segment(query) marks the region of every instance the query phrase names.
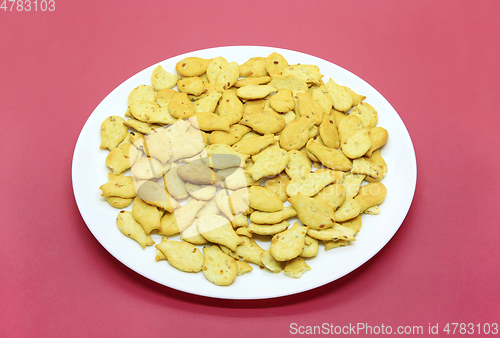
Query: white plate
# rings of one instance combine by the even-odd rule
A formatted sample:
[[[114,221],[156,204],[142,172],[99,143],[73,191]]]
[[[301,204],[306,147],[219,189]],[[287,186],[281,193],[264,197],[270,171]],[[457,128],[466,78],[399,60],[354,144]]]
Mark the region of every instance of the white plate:
[[[251,46],[233,46],[201,50],[174,57],[152,66],[131,77],[110,93],[97,107],[84,125],[75,148],[72,167],[73,188],[76,201],[83,218],[92,233],[105,249],[121,262],[143,276],[166,286],[193,294],[226,299],[264,299],[294,294],[315,288],[336,280],[356,269],[380,251],[393,236],[402,223],[411,205],[416,185],[416,159],[411,139],[405,126],[398,114],[385,98],[366,82],[343,68],[322,59],[298,52],[275,48]],[[159,65],[171,73],[175,73],[175,64],[184,57],[193,56],[208,58],[223,56],[229,61],[235,61],[241,64],[251,57],[260,56],[265,57],[275,51],[283,55],[290,64],[313,64],[318,65],[326,83],[332,77],[338,84],[349,86],[356,92],[366,96],[366,101],[375,107],[379,113],[379,125],[388,130],[389,140],[382,150],[382,154],[388,166],[388,172],[383,181],[388,191],[387,198],[380,207],[382,213],[376,216],[363,214],[363,227],[351,245],[325,252],[322,245],[317,257],[306,261],[312,269],[299,279],[288,278],[283,273],[274,274],[255,266],[253,271],[240,277],[229,287],[218,287],[207,281],[202,272],[195,274],[181,272],[171,267],[166,261],[156,262],[154,245],[142,250],[137,243],[121,234],[116,225],[116,217],[119,211],[109,206],[100,195],[99,186],[106,182],[108,169],[104,163],[108,151],[100,150],[100,125],[105,118],[111,115],[123,116],[127,106],[127,98],[131,90],[141,84],[150,84],[151,72]],[[156,243],[160,241],[160,236],[152,236]],[[269,243],[263,243],[264,249]]]

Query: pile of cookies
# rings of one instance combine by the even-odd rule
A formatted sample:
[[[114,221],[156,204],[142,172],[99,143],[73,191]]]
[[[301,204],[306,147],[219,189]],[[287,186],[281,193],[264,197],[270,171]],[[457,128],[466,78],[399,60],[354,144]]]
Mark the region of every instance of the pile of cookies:
[[[100,187],[101,194],[111,206],[119,209],[132,208],[118,212],[117,225],[121,232],[144,247],[156,245],[156,260],[167,260],[170,265],[182,271],[194,273],[202,271],[209,282],[223,286],[232,284],[236,277],[251,271],[254,264],[275,273],[283,271],[286,276],[297,278],[310,269],[306,261],[318,255],[321,242],[325,250],[348,245],[360,230],[363,214],[378,214],[388,191],[381,182],[388,170],[380,151],[388,139],[387,129],[377,126],[378,113],[362,96],[330,79],[325,83],[317,65],[291,64],[277,52],[265,57],[253,57],[241,65],[219,56],[211,59],[188,57],[176,63],[176,74],[171,74],[159,65],[152,73],[150,85],[140,85],[130,92],[125,119],[119,116],[109,116],[101,125],[102,148],[109,151],[105,162],[109,170],[108,181]],[[264,250],[259,244],[261,238],[270,238],[270,249]],[[155,243],[151,234],[161,235],[161,243]],[[298,218],[299,222],[289,225],[288,220]]]

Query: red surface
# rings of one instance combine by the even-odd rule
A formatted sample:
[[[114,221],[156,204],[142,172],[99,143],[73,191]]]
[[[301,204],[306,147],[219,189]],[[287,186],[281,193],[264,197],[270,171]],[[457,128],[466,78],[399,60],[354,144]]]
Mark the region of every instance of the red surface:
[[[329,324],[345,326],[363,323],[372,326],[422,326],[427,334],[429,325],[439,324],[440,331],[448,323],[499,323],[500,231],[498,223],[499,179],[499,119],[497,96],[500,89],[498,51],[500,3],[493,1],[168,1],[56,1],[55,12],[0,12],[0,85],[2,181],[0,255],[0,337],[176,336],[288,336],[291,322],[302,326]],[[366,80],[391,102],[404,121],[414,142],[418,165],[418,184],[413,204],[403,225],[386,247],[369,262],[342,279],[306,293],[274,300],[254,301],[223,301],[188,295],[153,283],[122,265],[103,249],[86,227],[74,202],[70,173],[73,150],[81,128],[97,104],[121,82],[147,66],[176,55],[203,48],[238,44],[274,46],[301,51],[332,61]]]

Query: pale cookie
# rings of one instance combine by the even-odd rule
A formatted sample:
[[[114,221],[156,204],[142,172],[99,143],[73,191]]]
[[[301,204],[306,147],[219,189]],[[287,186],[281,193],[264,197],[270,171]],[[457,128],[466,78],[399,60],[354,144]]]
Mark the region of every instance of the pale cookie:
[[[216,192],[217,189],[215,185],[197,185],[187,182],[186,184],[186,188],[189,194],[193,197],[199,200],[206,201],[210,200],[215,196]]]
[[[314,120],[311,119],[305,116],[303,116],[297,120],[293,121],[286,126],[280,134],[279,143],[282,148],[288,151],[292,150],[296,150],[300,149],[305,146],[310,137],[310,130],[314,124]]]
[[[333,104],[332,98],[331,97],[326,89],[326,88],[323,82],[318,86],[311,86],[309,89],[310,94],[313,99],[320,105],[323,110],[324,113],[329,114],[330,114]]]
[[[253,138],[239,141],[231,147],[240,153],[248,155],[253,155],[258,153],[262,151],[262,150],[270,145],[277,143],[277,140],[275,139],[273,134],[267,134]]]
[[[321,124],[319,128],[319,133],[323,142],[326,146],[330,148],[337,149],[340,147],[340,139],[334,118],[325,113]]]
[[[346,190],[343,184],[336,183],[327,186],[316,195],[313,198],[317,200],[321,200],[328,204],[333,211],[335,211],[344,203],[346,196]]]
[[[138,197],[136,197],[133,202],[132,207],[132,216],[144,229],[146,233],[150,235],[151,231],[160,229],[160,222],[162,214],[157,207],[149,204],[144,201]]]
[[[281,75],[284,68],[288,66],[289,65],[287,61],[281,54],[274,52],[267,57],[266,62],[266,70],[268,74],[272,76],[275,75]]]
[[[196,216],[197,217],[201,217],[205,215],[217,215],[221,212],[220,211],[217,205],[215,197],[214,197],[205,204],[198,212]]]
[[[330,116],[335,119],[335,123],[337,127],[337,129],[339,125],[342,120],[347,117],[346,113],[338,111],[332,108],[330,112]]]
[[[358,117],[362,122],[364,127],[369,129],[373,128],[377,125],[378,119],[378,114],[374,107],[369,104],[365,102],[362,102],[355,106],[350,114],[350,115]]]
[[[197,114],[206,113],[214,113],[216,109],[218,103],[222,96],[222,94],[214,90],[210,92],[205,97],[194,102],[195,110]]]
[[[136,196],[136,192],[134,184],[133,177],[131,176],[120,176],[100,186],[99,188],[101,191],[101,196],[106,197],[111,196],[125,198],[133,198]]]
[[[222,67],[216,78],[216,83],[217,85],[221,85],[224,90],[226,90],[233,86],[235,84],[239,77],[239,67],[237,63],[235,62],[230,62]]]
[[[177,175],[185,181],[194,184],[200,184],[204,185],[211,184],[215,184],[216,182],[223,181],[224,177],[216,173],[211,169],[203,164],[195,163],[188,163],[181,166],[177,168]]]
[[[315,125],[313,125],[309,131],[309,136],[310,140],[312,138],[317,139],[321,139],[321,136],[317,135],[319,134],[319,128]]]
[[[305,262],[304,258],[300,257],[297,257],[287,262],[284,270],[284,274],[288,277],[293,278],[299,278],[306,272],[311,270],[310,266]]]
[[[174,164],[170,169],[164,176],[164,184],[169,194],[176,199],[183,199],[189,196],[186,188],[185,181],[180,178],[177,173],[178,165]]]
[[[260,99],[265,97],[272,93],[276,92],[278,90],[277,89],[270,85],[249,85],[238,88],[237,93],[236,93],[238,97],[244,100]]]
[[[129,110],[132,116],[136,119],[140,121],[147,122],[149,122],[149,117],[148,119],[149,114],[150,114],[156,110],[157,110],[161,107],[156,103],[152,102],[143,100],[136,100],[132,102],[131,102],[129,106]]]
[[[248,113],[244,112],[243,116],[240,122],[238,122],[251,128],[255,131],[261,134],[266,134],[268,133],[273,134],[277,133],[281,131],[286,127],[286,123],[283,117],[272,109],[265,109],[261,111],[253,113]]]
[[[232,226],[236,229],[242,227],[246,227],[244,228],[248,229],[248,220],[247,216],[243,214],[238,214],[240,215],[236,215],[231,221]]]
[[[367,97],[359,94],[358,94],[352,90],[352,89],[348,87],[344,87],[349,93],[353,99],[353,103],[352,106],[354,107],[363,102],[360,102],[366,98]]]
[[[374,176],[377,175],[377,171],[373,169],[372,169],[370,164],[367,160],[367,157],[360,157],[362,158],[354,159],[353,162],[353,166],[350,173],[357,174],[370,176]]]
[[[185,119],[195,114],[196,111],[195,106],[189,99],[186,93],[179,93],[173,97],[170,101],[168,105],[168,110],[171,115],[175,118],[180,119]]]
[[[272,80],[269,84],[276,88],[278,90],[287,89],[293,92],[308,92],[308,86],[306,82],[302,79],[296,76],[290,75],[283,76],[281,75],[271,75]]]
[[[156,249],[155,261],[158,261],[167,260],[167,259],[162,252],[158,249]]]
[[[145,134],[144,143],[145,150],[148,156],[155,159],[159,161],[165,165],[171,159],[172,155],[172,151],[171,140],[166,132],[153,132],[146,135]]]
[[[197,57],[186,57],[178,62],[175,68],[177,72],[182,76],[189,76],[187,77],[195,76],[199,76],[206,72],[207,68],[211,61],[210,59],[205,59]]]
[[[238,266],[235,260],[223,252],[221,250],[218,246],[212,245],[212,246],[203,248],[203,250],[205,257],[203,264],[203,273],[207,280],[218,286],[227,286],[232,284],[236,278],[238,273]]]
[[[124,140],[127,135],[127,127],[124,119],[118,116],[111,116],[106,118],[101,125],[101,136],[102,140],[101,142],[100,149],[107,149],[111,151],[115,148]]]
[[[306,149],[312,154],[325,166],[329,168],[334,170],[347,171],[352,168],[352,163],[341,151],[324,146],[319,144],[313,140],[311,140],[306,144]]]
[[[251,85],[260,85],[267,84],[271,81],[271,77],[267,76],[255,77],[248,77],[240,79],[235,83],[233,87],[239,88],[244,86]]]
[[[174,96],[178,94],[178,91],[173,89],[165,89],[158,91],[156,94],[156,103],[161,107],[167,107],[169,102]]]
[[[235,232],[231,224],[227,218],[217,215],[207,215],[199,218],[195,220],[194,225],[195,223],[198,228],[199,233],[210,242],[223,245],[229,248],[230,250],[235,251],[237,246],[243,243],[243,241]]]
[[[160,223],[159,235],[171,236],[183,231],[189,227],[193,222],[199,210],[205,205],[206,201],[199,201],[194,199],[181,206],[171,213],[165,213],[162,217]]]
[[[340,240],[355,241],[355,237],[356,231],[350,228],[344,226],[338,223],[336,223],[332,228],[321,230],[309,229],[308,235],[315,239],[325,241],[336,240]]]
[[[196,96],[198,96],[207,91],[207,88],[206,88],[204,83],[203,82],[199,77],[195,76],[196,77],[184,77],[179,79],[177,83],[177,86],[178,90],[186,96],[186,100],[188,96],[188,94]]]
[[[221,131],[230,132],[230,127],[229,122],[225,119],[214,113],[205,112],[207,113],[196,113],[189,118],[189,122],[196,128],[206,132],[213,131]]]
[[[366,159],[370,167],[370,173],[365,179],[366,181],[371,182],[378,182],[382,180],[385,176],[387,172],[387,165],[381,154],[380,148],[372,153],[372,156]]]
[[[284,220],[297,216],[297,211],[292,207],[284,207],[282,211],[276,212],[267,212],[255,211],[250,214],[250,221],[256,224],[276,224],[281,222]]]
[[[191,225],[183,231],[181,233],[180,239],[186,242],[190,243],[194,245],[202,245],[210,243],[200,234],[196,225]]]
[[[177,74],[172,74],[164,70],[162,66],[158,65],[152,73],[151,80],[152,85],[155,91],[159,91],[161,90],[173,88],[176,84],[179,77]]]
[[[219,191],[215,197],[216,204],[220,212],[230,221],[234,220],[234,218],[229,200],[232,191],[225,189]]]
[[[140,157],[134,164],[131,169],[132,174],[135,179],[140,180],[145,180],[156,179],[161,177],[167,172],[170,167],[170,163],[164,164],[158,160],[154,158],[144,157]]]
[[[340,86],[331,79],[324,85],[331,96],[334,109],[344,112],[349,110],[353,105],[353,98],[350,92],[347,87]]]
[[[270,251],[273,257],[278,261],[288,261],[298,256],[302,251],[305,245],[305,237],[307,233],[308,228],[304,226],[300,226],[297,221],[292,227],[278,234],[274,235],[271,241]]]
[[[204,82],[205,89],[204,90],[201,94],[197,96],[188,93],[188,97],[193,103],[197,103],[199,101],[204,103],[203,105],[207,106],[207,102],[211,102],[214,98],[215,93],[222,94],[223,90],[221,85],[215,85],[207,83]],[[217,108],[216,104],[214,112],[216,112]],[[208,106],[211,110],[213,108],[212,106]],[[212,97],[211,99],[208,97]]]
[[[241,214],[245,214],[246,215],[249,211],[249,192],[247,188],[245,187],[246,188],[239,189],[235,191],[230,195],[229,202],[230,207],[233,215],[237,216]],[[233,221],[233,219],[230,220]]]
[[[319,249],[319,242],[318,240],[313,238],[306,234],[305,239],[305,244],[304,248],[300,254],[299,257],[309,258],[317,256]]]
[[[220,250],[229,256],[236,260],[239,260],[239,258],[235,251],[233,251],[226,247],[222,245],[219,245]]]
[[[275,192],[263,186],[251,186],[248,190],[248,198],[250,207],[256,210],[268,212],[275,212],[283,210],[283,203]]]
[[[225,119],[231,125],[232,125],[240,121],[243,116],[244,105],[240,100],[236,94],[236,90],[230,89],[223,93],[221,98],[217,109],[218,115]]]
[[[220,184],[226,189],[235,190],[243,188],[253,184],[256,182],[249,175],[245,173],[245,170],[241,167],[235,167],[231,168],[224,169],[216,171],[218,174],[223,176],[226,178]]]
[[[271,96],[270,100],[269,102],[271,107],[275,110],[280,113],[286,113],[294,109],[295,107],[295,100],[294,100],[292,95],[292,91],[287,89],[280,89],[275,95]]]
[[[155,91],[151,86],[147,85],[139,85],[139,86],[133,89],[130,93],[128,97],[128,104],[129,104],[136,100],[143,100],[153,102],[155,101]]]
[[[172,116],[168,110],[168,106],[164,106],[159,108],[152,111],[148,111],[145,113],[148,120],[148,123],[155,124],[161,124],[163,125],[168,124],[172,124],[178,121],[178,119]]]
[[[265,154],[279,150],[280,148],[279,144],[275,143],[267,147],[259,153],[250,156],[253,163],[248,169],[250,169],[250,167],[253,167],[259,158],[265,156]]]
[[[376,205],[371,207],[370,207],[364,210],[362,213],[367,214],[373,215],[377,215],[381,213],[381,210]]]
[[[362,219],[361,215],[358,215],[358,216],[350,220],[340,223],[339,224],[343,226],[345,228],[351,229],[354,233],[355,236],[360,230],[362,225]]]
[[[231,146],[241,140],[244,135],[251,131],[251,128],[240,124],[235,124],[229,127],[229,132],[221,131],[213,131],[209,136],[209,144],[225,144]]]
[[[337,124],[339,136],[341,144],[344,142],[352,135],[357,131],[364,128],[361,120],[356,116],[352,115],[348,115],[347,117],[343,119]]]
[[[184,120],[178,120],[176,123],[170,126],[163,127],[155,132],[159,133],[163,133],[169,137],[172,141],[173,144],[175,140],[175,139],[183,134],[189,130],[191,126],[189,122]]]
[[[351,197],[346,196],[346,198],[343,204],[335,211],[334,216],[334,220],[337,222],[344,222],[353,218],[357,216],[361,213],[361,206],[359,202]]]
[[[285,150],[278,148],[263,151],[258,155],[260,155],[255,163],[252,168],[246,170],[252,177],[256,181],[264,177],[269,176],[273,176],[278,174],[283,171],[288,163],[289,159],[289,154]]]
[[[282,263],[282,262],[277,261],[272,255],[270,251],[270,249],[267,250],[261,253],[261,261],[263,266],[269,270],[274,273],[278,273],[282,271],[283,270]]]
[[[325,187],[330,184],[334,182],[338,179],[336,172],[329,170],[325,170],[317,173],[317,171],[307,173],[307,174],[298,178],[292,179],[288,185],[287,184],[286,192],[289,197],[293,196],[300,192],[304,195],[310,197],[315,195]]]
[[[349,241],[343,240],[332,240],[328,241],[324,241],[325,247],[325,251],[338,247],[344,247],[348,245],[349,245]]]
[[[221,72],[222,68],[229,63],[224,57],[219,56],[214,58],[213,58],[208,65],[206,71],[207,81],[211,84],[216,84],[216,81],[218,76]]]
[[[131,212],[121,210],[118,215],[116,221],[119,229],[124,235],[134,240],[140,244],[143,249],[147,246],[154,245],[155,243],[150,236],[146,233],[144,229],[132,216]]]
[[[247,273],[252,271],[253,269],[249,264],[243,261],[239,260],[235,260],[237,264],[237,276],[241,276]]]
[[[297,108],[298,112],[301,117],[305,116],[309,118],[313,121],[316,126],[320,125],[323,119],[323,114],[324,114],[323,110],[319,104],[312,98],[308,92],[298,92],[296,94],[298,99],[298,103]]]
[[[196,155],[200,154],[200,156],[206,156],[205,151],[205,142],[203,138],[203,132],[194,128],[189,128],[187,132],[173,139],[172,148],[172,161],[176,161],[180,159],[191,158]]]
[[[265,187],[275,192],[278,196],[282,202],[284,202],[288,199],[288,195],[286,193],[286,188],[290,181],[290,178],[285,174],[282,173],[272,178],[267,179],[264,185],[264,187]]]
[[[135,152],[136,148],[132,146],[129,135],[127,135],[123,141],[119,145],[109,152],[106,158],[105,163],[115,174],[119,174],[125,171],[130,168],[140,154]]]
[[[261,235],[274,235],[282,232],[288,228],[289,224],[286,220],[276,224],[260,224],[250,223],[247,228],[250,233]]]
[[[154,131],[155,130],[161,128],[161,126],[157,124],[144,122],[134,119],[129,119],[124,122],[124,125],[133,129],[143,134],[147,134]]]
[[[334,216],[334,211],[330,208],[328,204],[320,200],[317,200],[307,196],[299,192],[299,193],[289,198],[288,200],[297,212],[299,220],[305,225],[312,229],[326,229],[332,227],[335,221]]]
[[[105,199],[108,203],[111,206],[117,209],[121,209],[125,208],[131,204],[133,202],[133,198],[124,198],[112,196],[106,196]]]
[[[248,60],[239,66],[239,77],[260,77],[267,76],[268,72],[267,73],[266,66],[267,58],[263,57],[253,57]]]
[[[373,182],[375,183],[369,183],[363,186],[359,189],[359,193],[353,198],[359,202],[361,208],[361,212],[363,212],[367,209],[381,204],[385,199],[387,192],[386,187],[381,183]]]
[[[269,99],[265,98],[267,99],[250,100],[245,102],[244,105],[244,109],[243,113],[248,113],[246,114],[262,112],[266,106]]]
[[[200,271],[204,265],[204,259],[203,255],[198,248],[191,244],[186,242],[173,241],[163,237],[160,243],[154,246],[162,252],[171,266],[181,271],[195,273]]]
[[[238,258],[244,261],[258,265],[263,266],[260,258],[262,253],[264,250],[256,243],[254,239],[249,238],[245,236],[240,236],[242,243],[236,247],[235,251]]]
[[[129,138],[130,142],[137,148],[142,150],[140,151],[143,151],[145,138],[144,134],[141,133],[136,131],[131,131],[129,134]]]
[[[144,181],[137,190],[137,196],[147,203],[161,208],[169,212],[171,212],[180,206],[166,191],[165,187],[153,181]]]
[[[388,134],[387,130],[381,127],[376,127],[369,130],[369,134],[371,141],[371,145],[370,149],[366,152],[365,156],[370,157],[373,153],[376,150],[382,147],[387,142],[388,138]]]
[[[353,197],[357,195],[362,182],[365,179],[366,175],[349,172],[345,174],[340,183],[345,187],[346,198],[347,197]]]
[[[353,159],[361,157],[370,149],[371,145],[371,140],[367,129],[361,129],[356,131],[346,140],[342,143],[341,147],[342,151],[348,158]]]
[[[289,163],[285,169],[286,173],[290,179],[297,179],[307,175],[311,172],[313,165],[311,159],[306,151],[305,146],[299,150],[292,150],[288,152],[290,157]]]
[[[252,238],[253,234],[248,230],[248,227],[244,226],[246,227],[236,227],[235,230],[236,234],[240,236],[240,237],[244,236],[245,237]],[[234,224],[233,227],[234,229]]]
[[[313,85],[311,84],[319,85],[323,76],[319,71],[319,67],[314,65],[301,64],[291,65],[284,68],[281,75],[291,75],[299,77],[307,83]]]

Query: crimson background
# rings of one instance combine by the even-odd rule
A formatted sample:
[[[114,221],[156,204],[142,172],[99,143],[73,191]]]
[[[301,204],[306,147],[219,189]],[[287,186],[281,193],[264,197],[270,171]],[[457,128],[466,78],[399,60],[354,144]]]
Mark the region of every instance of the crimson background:
[[[365,323],[372,325],[423,325],[426,331],[430,324],[500,322],[499,252],[500,232],[498,225],[499,188],[499,115],[498,111],[500,3],[496,1],[259,1],[134,1],[56,1],[55,12],[0,12],[0,103],[2,176],[0,206],[0,337],[81,337],[94,336],[119,337],[166,336],[290,336],[290,324],[307,325]],[[72,194],[71,161],[76,140],[87,118],[103,98],[128,77],[157,62],[192,50],[229,45],[261,45],[291,49],[317,56],[344,67],[367,81],[391,102],[407,126],[415,147],[418,166],[418,180],[414,202],[401,228],[383,250],[363,266],[343,278],[314,290],[274,300],[234,301],[212,299],[186,294],[158,285],[129,270],[105,251],[90,233],[80,215]]]

